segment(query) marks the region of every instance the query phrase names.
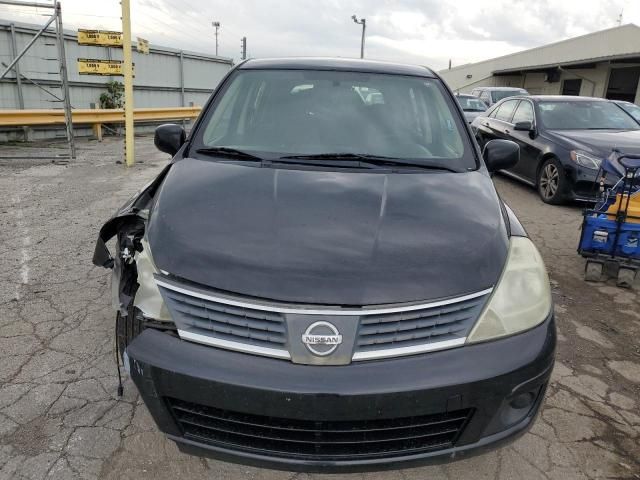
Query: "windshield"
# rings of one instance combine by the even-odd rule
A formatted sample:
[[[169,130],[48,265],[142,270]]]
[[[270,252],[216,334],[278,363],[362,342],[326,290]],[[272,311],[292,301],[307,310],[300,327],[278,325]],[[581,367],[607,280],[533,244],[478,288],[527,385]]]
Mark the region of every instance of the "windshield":
[[[458,96],[457,99],[461,106],[464,111],[476,111],[481,112],[487,110],[487,105],[481,100],[477,98],[473,97],[462,97]]]
[[[613,103],[602,101],[544,101],[539,103],[540,119],[547,129],[570,130],[597,130],[601,129],[634,130],[639,128],[638,124]]]
[[[640,122],[640,108],[638,105],[630,103],[619,103],[618,105],[621,107],[628,113],[637,121]]]
[[[471,148],[463,135],[463,124],[455,115],[442,84],[438,80],[419,77],[352,72],[301,70],[240,70],[236,71],[221,96],[207,113],[194,137],[195,150],[223,147],[239,150],[267,159],[337,153],[342,154],[374,155],[394,158],[419,160],[430,165],[441,165],[458,171],[476,168],[476,161]]]
[[[500,90],[491,92],[494,103],[506,98],[519,95],[525,95],[528,93],[523,90]]]

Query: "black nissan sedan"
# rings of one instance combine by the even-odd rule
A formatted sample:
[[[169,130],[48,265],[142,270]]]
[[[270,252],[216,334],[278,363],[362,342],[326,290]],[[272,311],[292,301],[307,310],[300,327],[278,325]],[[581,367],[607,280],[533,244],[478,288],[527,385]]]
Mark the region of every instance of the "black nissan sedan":
[[[528,96],[505,99],[472,122],[472,128],[481,147],[493,139],[507,139],[517,142],[520,147],[520,161],[513,167],[502,172],[536,188],[540,197],[545,203],[558,204],[571,200],[594,201],[598,192],[598,173],[602,160],[610,155],[614,148],[629,153],[640,153],[640,125],[628,114],[609,100],[586,97],[552,96]]]
[[[549,281],[542,258],[511,210],[500,200],[489,172],[512,167],[518,159],[518,145],[502,140],[487,142],[482,156],[454,96],[437,74],[427,68],[362,60],[304,59],[247,60],[234,68],[219,84],[188,136],[178,124],[157,128],[155,144],[173,157],[161,174],[128,202],[100,230],[93,262],[112,270],[118,353],[158,427],[185,452],[274,469],[323,472],[380,470],[463,458],[510,441],[531,427],[540,408],[553,367],[556,337]],[[105,243],[115,235],[115,253],[110,253]]]

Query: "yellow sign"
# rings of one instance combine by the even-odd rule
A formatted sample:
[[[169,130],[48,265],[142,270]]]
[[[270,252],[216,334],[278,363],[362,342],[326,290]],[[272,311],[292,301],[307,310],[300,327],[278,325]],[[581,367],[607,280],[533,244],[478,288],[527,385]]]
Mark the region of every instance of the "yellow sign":
[[[149,41],[141,38],[137,36],[137,51],[140,53],[145,54],[149,54]]]
[[[78,33],[77,37],[79,45],[91,45],[104,46],[123,47],[122,32],[100,30],[96,30],[78,29]]]
[[[119,60],[110,60],[92,59],[78,58],[77,61],[79,74],[84,75],[112,75],[123,76],[123,62]]]

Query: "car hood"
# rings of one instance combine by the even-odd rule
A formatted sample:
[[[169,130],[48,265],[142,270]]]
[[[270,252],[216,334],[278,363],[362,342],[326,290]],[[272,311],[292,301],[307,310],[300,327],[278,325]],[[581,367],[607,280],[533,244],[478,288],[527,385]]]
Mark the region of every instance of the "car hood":
[[[614,148],[626,153],[640,153],[640,130],[548,130],[548,135],[551,139],[568,149],[582,150],[597,155],[602,158],[608,157]]]
[[[436,172],[396,174],[268,168],[187,158],[174,163],[161,186],[149,220],[147,233],[156,267],[172,275],[213,288],[245,295],[290,302],[336,305],[368,305],[406,302],[445,297],[482,290],[496,284],[504,265],[508,249],[508,239],[499,201],[490,178],[483,172],[449,173]]]

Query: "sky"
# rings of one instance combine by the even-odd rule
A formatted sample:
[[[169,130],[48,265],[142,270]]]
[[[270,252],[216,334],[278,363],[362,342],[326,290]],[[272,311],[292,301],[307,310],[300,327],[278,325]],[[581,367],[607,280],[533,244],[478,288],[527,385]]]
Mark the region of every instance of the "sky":
[[[152,44],[199,52],[215,53],[215,39],[212,21],[219,21],[219,55],[239,59],[241,37],[246,36],[249,57],[300,56],[326,56],[359,57],[361,26],[353,23],[351,16],[365,17],[367,23],[365,58],[426,65],[437,70],[447,68],[450,59],[454,66],[482,60],[616,26],[622,11],[622,24],[633,23],[640,25],[640,0],[450,0],[132,0],[132,35],[148,39]],[[120,0],[61,0],[65,29],[87,28],[92,29],[120,30]],[[0,5],[0,19],[42,24],[46,20],[47,10]],[[53,0],[38,0],[47,4]]]

